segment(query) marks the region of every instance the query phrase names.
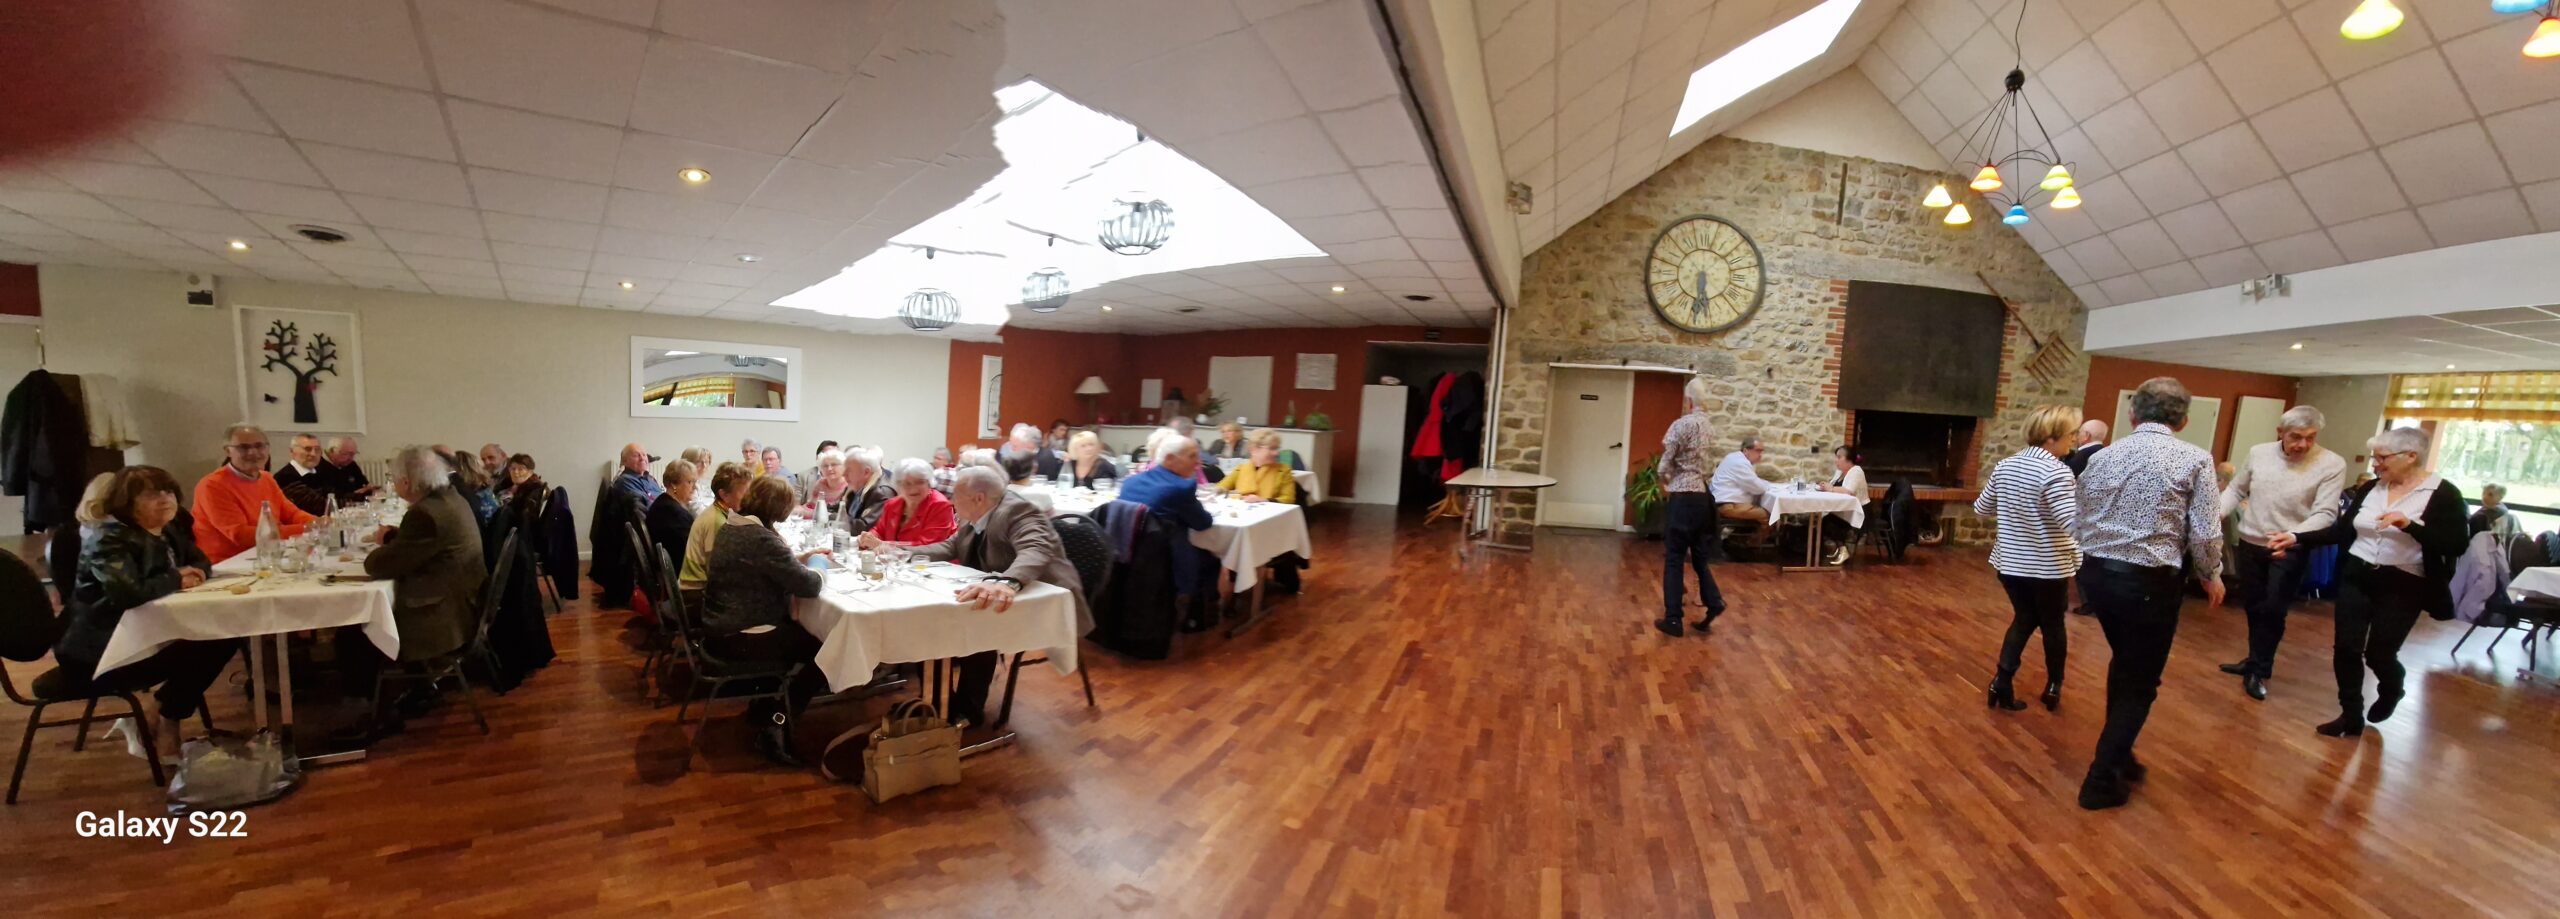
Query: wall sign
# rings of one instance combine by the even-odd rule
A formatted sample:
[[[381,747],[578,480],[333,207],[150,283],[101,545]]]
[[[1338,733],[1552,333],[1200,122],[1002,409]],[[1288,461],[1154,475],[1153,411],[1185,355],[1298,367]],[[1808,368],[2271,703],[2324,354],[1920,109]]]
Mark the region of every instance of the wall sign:
[[[241,416],[272,431],[365,432],[365,408],[358,317],[353,313],[241,306],[234,310]]]

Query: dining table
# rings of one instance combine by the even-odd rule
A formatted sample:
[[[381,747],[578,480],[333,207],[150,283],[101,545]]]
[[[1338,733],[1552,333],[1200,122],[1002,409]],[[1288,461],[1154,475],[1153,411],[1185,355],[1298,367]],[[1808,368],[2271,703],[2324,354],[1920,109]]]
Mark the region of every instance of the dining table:
[[[980,653],[1041,652],[1054,671],[1069,676],[1079,667],[1079,623],[1074,595],[1065,587],[1037,582],[1024,585],[1007,610],[982,609],[955,596],[959,590],[985,576],[985,572],[947,563],[893,564],[877,557],[868,569],[857,561],[827,568],[820,595],[795,601],[794,621],[822,642],[814,661],[831,692],[841,693],[868,684],[881,664],[919,663],[925,671],[923,698],[948,718],[952,659]],[[1011,732],[971,747],[972,754],[1011,741]]]
[[[1768,511],[1773,525],[1790,515],[1802,515],[1807,519],[1806,556],[1803,566],[1781,566],[1781,572],[1839,572],[1845,570],[1845,565],[1825,565],[1820,560],[1820,522],[1823,515],[1834,516],[1846,521],[1853,531],[1863,526],[1866,503],[1861,496],[1825,491],[1808,483],[1772,484],[1760,497],[1760,505]]]

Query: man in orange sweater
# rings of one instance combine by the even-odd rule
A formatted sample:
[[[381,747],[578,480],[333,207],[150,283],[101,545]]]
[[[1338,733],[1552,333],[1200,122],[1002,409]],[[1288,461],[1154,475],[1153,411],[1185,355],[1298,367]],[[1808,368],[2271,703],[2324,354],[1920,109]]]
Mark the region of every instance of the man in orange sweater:
[[[260,427],[246,423],[233,425],[226,430],[226,464],[203,477],[197,484],[192,512],[194,540],[210,561],[217,563],[255,547],[256,530],[262,502],[273,507],[281,536],[297,536],[314,517],[291,503],[267,468],[270,449],[266,433]]]

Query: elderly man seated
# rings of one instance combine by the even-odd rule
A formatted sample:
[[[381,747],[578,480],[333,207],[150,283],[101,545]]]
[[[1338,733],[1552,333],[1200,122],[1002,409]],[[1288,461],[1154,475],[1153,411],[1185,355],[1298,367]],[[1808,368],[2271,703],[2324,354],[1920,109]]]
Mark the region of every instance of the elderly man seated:
[[[357,461],[358,446],[354,437],[338,435],[324,439],[323,460],[313,476],[316,485],[326,493],[335,496],[342,505],[364,501],[376,494],[380,488],[370,482]]]
[[[1759,502],[1759,498],[1766,493],[1771,483],[1761,478],[1755,468],[1764,455],[1763,445],[1757,437],[1743,439],[1738,450],[1728,455],[1719,463],[1710,480],[1709,489],[1721,518],[1766,523],[1770,514]]]
[[[378,531],[380,546],[365,558],[366,575],[394,582],[393,612],[401,662],[427,661],[461,651],[473,637],[487,573],[477,520],[468,504],[451,487],[450,468],[430,448],[415,445],[402,448],[395,457],[392,488],[410,506],[398,525]],[[360,628],[340,628],[336,647],[348,696],[372,699],[368,720],[338,736],[340,740],[365,745],[403,729],[402,711],[382,712],[382,700],[374,698],[378,675],[388,661]],[[411,703],[406,714],[418,714],[421,708]]]
[[[1054,476],[1062,464],[1061,453],[1044,447],[1042,431],[1034,425],[1017,423],[1010,430],[1008,440],[999,452],[999,460],[1019,456],[1031,457],[1034,473],[1044,476]]]
[[[274,476],[266,471],[270,448],[266,433],[258,426],[244,423],[230,426],[225,433],[225,464],[200,479],[194,492],[193,533],[197,546],[211,563],[217,563],[256,547],[256,530],[262,507],[272,508],[281,537],[298,536],[314,516],[301,510],[283,493]]]
[[[619,455],[619,470],[613,484],[615,488],[637,499],[644,508],[654,502],[658,496],[664,493],[664,487],[648,472],[648,463],[653,459],[640,444],[631,443],[624,446]]]
[[[302,433],[292,436],[286,465],[274,473],[277,484],[292,503],[305,511],[317,515],[325,512],[330,494],[323,488],[320,470],[324,462],[321,441],[315,434]]]
[[[946,561],[987,574],[957,591],[956,599],[982,610],[1008,611],[1017,593],[1033,582],[1062,586],[1078,599],[1079,634],[1092,628],[1083,604],[1081,583],[1071,561],[1067,558],[1046,513],[1009,489],[999,474],[979,466],[960,471],[951,502],[963,526],[943,542],[915,547],[916,554],[929,560]],[[1001,654],[989,650],[957,659],[959,682],[951,697],[951,719],[986,725],[984,706]],[[864,549],[884,543],[876,534],[864,533],[859,542]]]

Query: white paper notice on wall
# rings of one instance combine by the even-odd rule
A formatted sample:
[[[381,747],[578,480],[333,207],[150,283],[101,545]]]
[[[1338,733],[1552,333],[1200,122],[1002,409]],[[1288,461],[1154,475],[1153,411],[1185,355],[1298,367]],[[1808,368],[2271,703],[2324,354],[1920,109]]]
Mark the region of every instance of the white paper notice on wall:
[[[1335,389],[1337,362],[1337,355],[1332,353],[1298,353],[1296,357],[1296,375],[1295,388],[1302,390],[1322,390],[1329,391]]]
[[[1142,406],[1151,407],[1158,405],[1163,399],[1163,381],[1159,379],[1142,379],[1138,404]]]

